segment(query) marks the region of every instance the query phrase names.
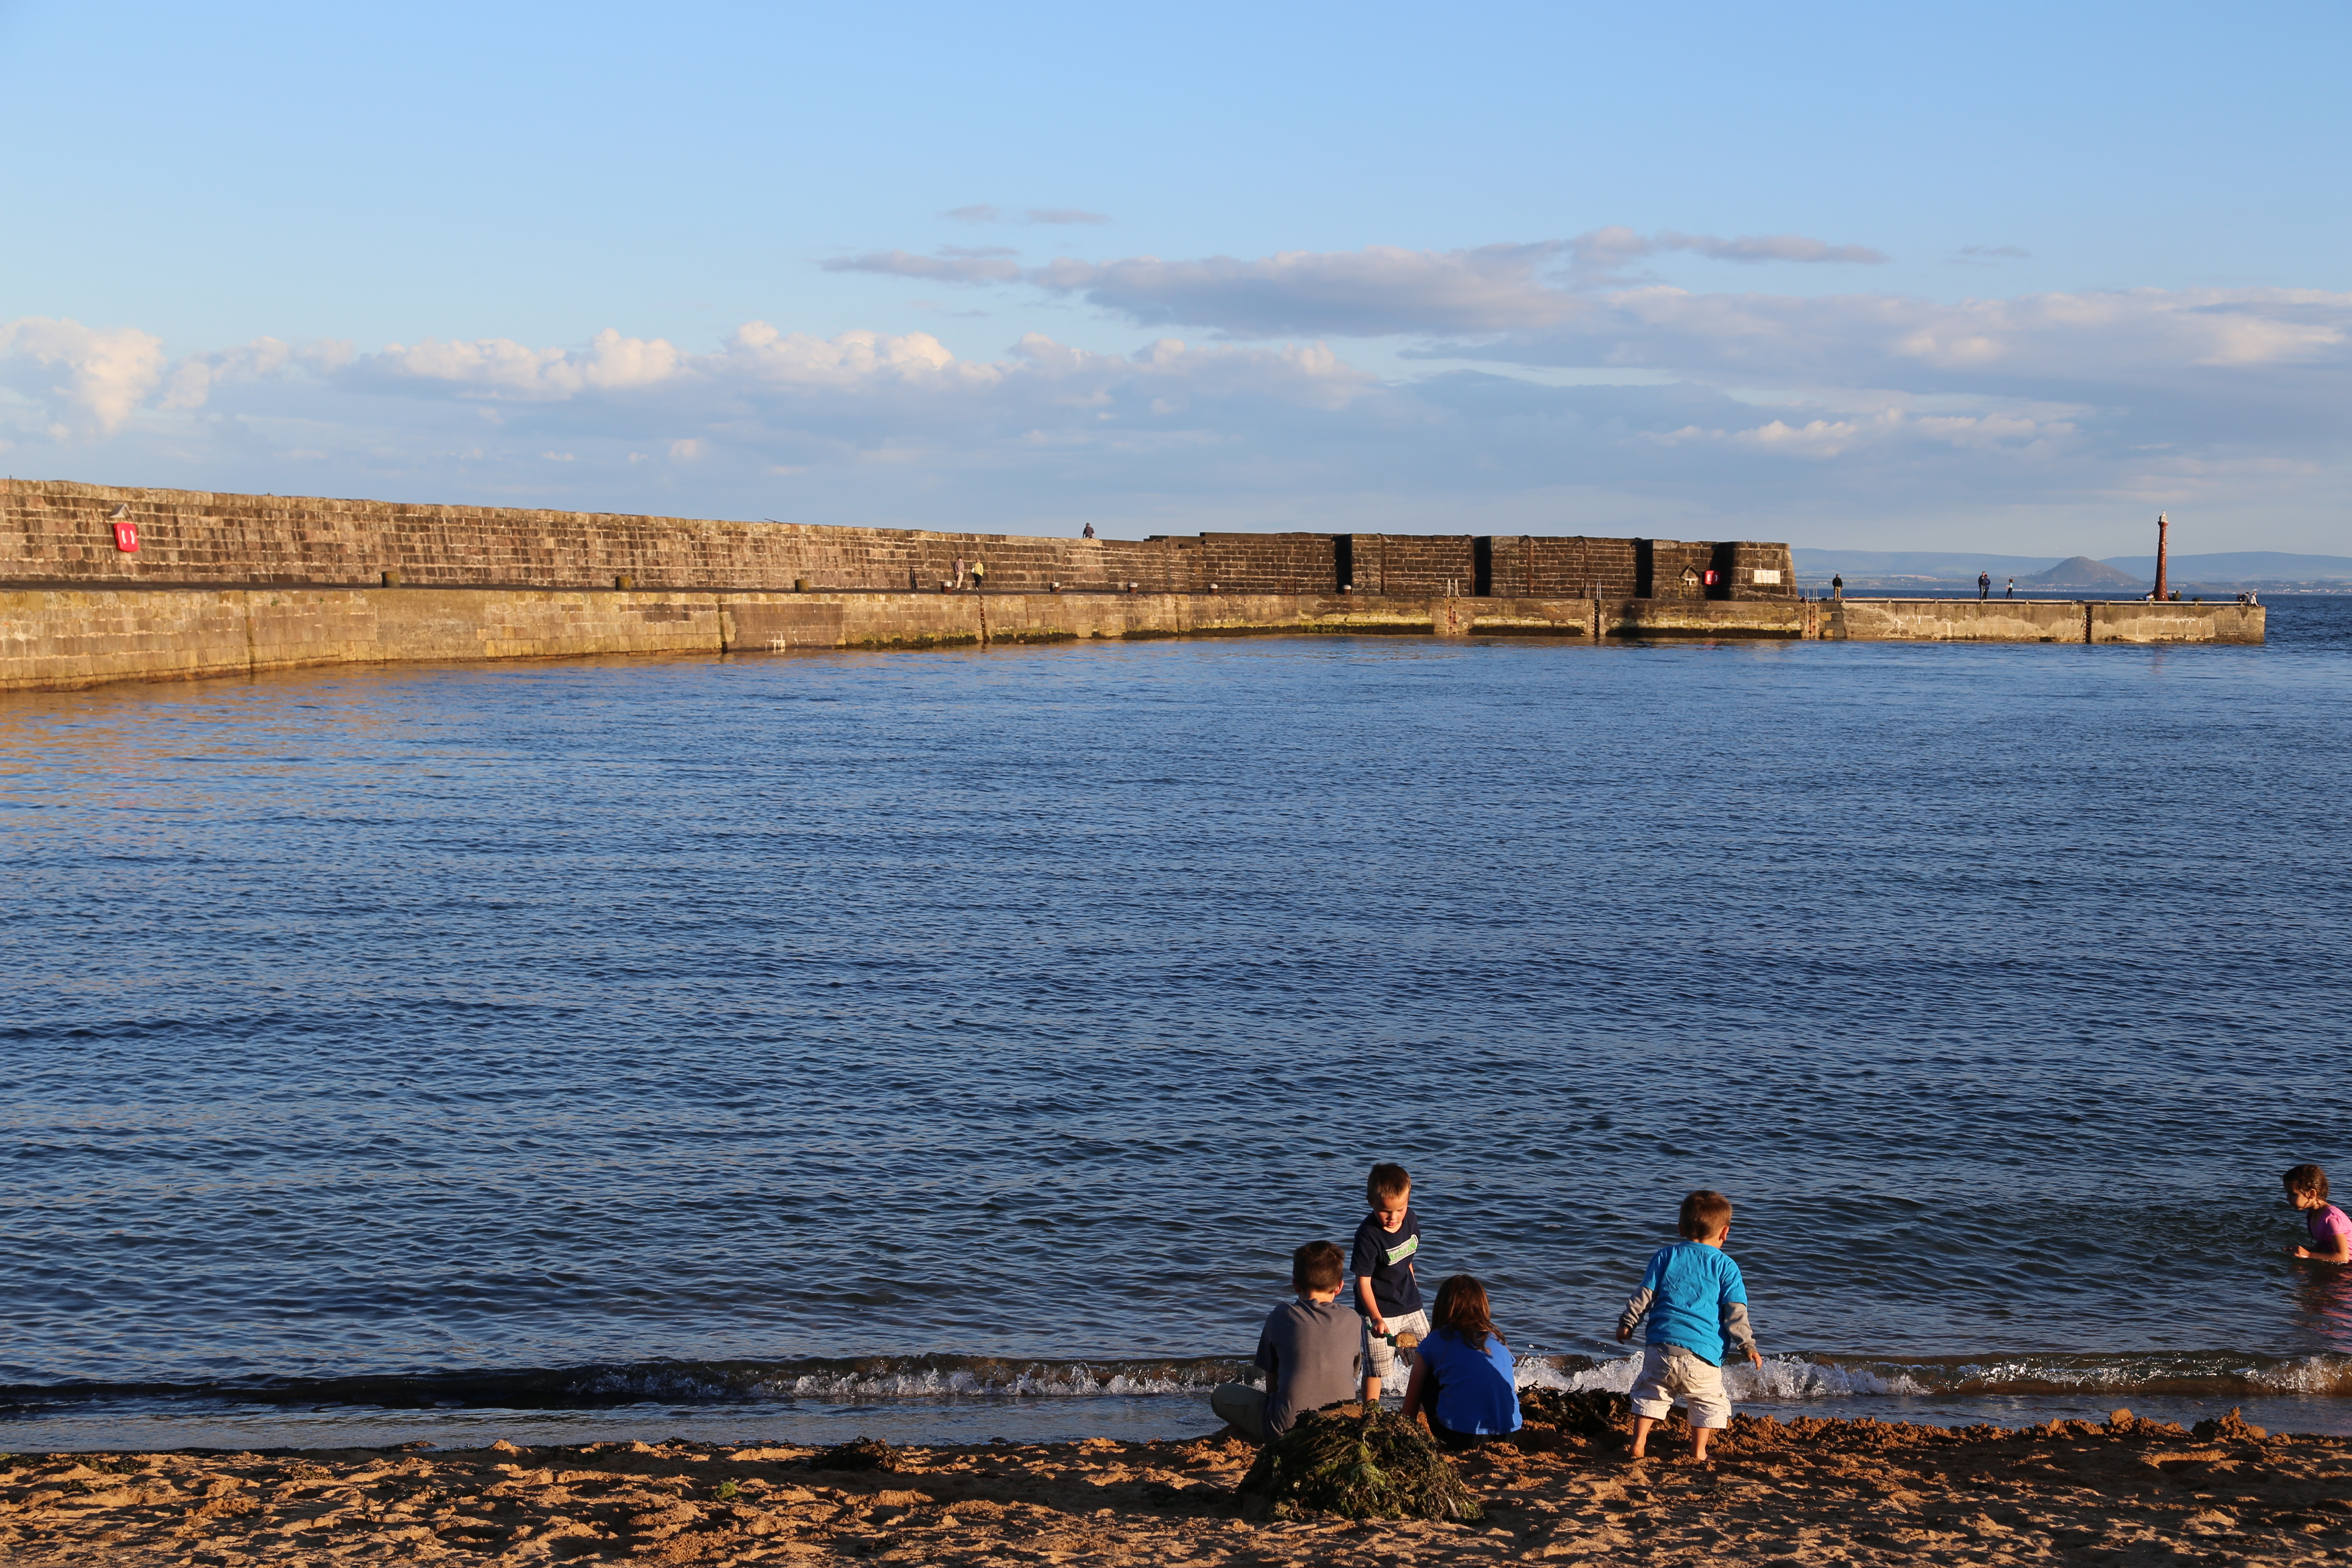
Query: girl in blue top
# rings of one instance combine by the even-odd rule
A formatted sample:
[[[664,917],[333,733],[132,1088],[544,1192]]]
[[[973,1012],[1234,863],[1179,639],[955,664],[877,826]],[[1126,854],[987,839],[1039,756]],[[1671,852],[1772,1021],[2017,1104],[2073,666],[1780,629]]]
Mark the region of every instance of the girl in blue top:
[[[1421,1341],[1403,1405],[1403,1415],[1426,1414],[1433,1436],[1444,1447],[1462,1449],[1518,1430],[1521,1426],[1512,1357],[1491,1319],[1486,1289],[1473,1277],[1459,1274],[1443,1281],[1436,1296],[1433,1332]]]

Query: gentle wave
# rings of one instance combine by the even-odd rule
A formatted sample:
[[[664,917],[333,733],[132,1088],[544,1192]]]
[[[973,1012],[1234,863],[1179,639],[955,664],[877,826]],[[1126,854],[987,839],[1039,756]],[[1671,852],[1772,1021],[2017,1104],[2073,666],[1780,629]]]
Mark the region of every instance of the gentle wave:
[[[1768,1358],[1760,1369],[1736,1363],[1726,1367],[1726,1388],[1736,1401],[1787,1402],[1922,1394],[1927,1390],[1905,1374],[1847,1366],[1824,1359],[1790,1356]],[[1525,1358],[1517,1365],[1518,1386],[1630,1393],[1643,1358],[1629,1356],[1592,1364],[1584,1358]]]
[[[572,1368],[464,1372],[331,1379],[269,1379],[199,1384],[80,1383],[0,1387],[0,1401],[16,1411],[121,1399],[380,1407],[549,1409],[646,1404],[937,1402],[972,1398],[1071,1399],[1202,1394],[1221,1382],[1256,1377],[1245,1363],[1222,1358],[1050,1361],[935,1354],[846,1359],[602,1363]],[[1777,1404],[1879,1398],[2118,1394],[2206,1396],[2352,1396],[2352,1356],[2264,1357],[2214,1352],[2093,1356],[2029,1355],[1896,1362],[1813,1354],[1775,1356],[1756,1368],[1736,1362],[1726,1368],[1727,1390],[1737,1401]],[[1641,1358],[1528,1355],[1517,1361],[1518,1386],[1624,1393],[1634,1384]]]
[[[1077,1397],[1200,1393],[1246,1373],[1244,1363],[1220,1358],[1062,1362],[938,1354],[845,1359],[602,1363],[572,1368],[459,1372],[343,1378],[275,1378],[194,1384],[87,1382],[0,1386],[0,1399],[17,1405],[117,1399],[227,1401],[265,1404],[351,1404],[391,1408],[494,1407],[526,1409],[649,1403],[707,1404],[761,1401],[938,1400],[962,1397]]]
[[[2211,1352],[2107,1355],[2035,1355],[1896,1361],[1806,1355],[1768,1358],[1759,1369],[1736,1362],[1727,1366],[1727,1387],[1734,1400],[1773,1403],[1864,1397],[2135,1394],[2352,1396],[2352,1356],[2273,1357]],[[1629,1393],[1639,1370],[1640,1356],[1628,1356],[1594,1363],[1582,1357],[1522,1359],[1518,1371],[1519,1385]]]

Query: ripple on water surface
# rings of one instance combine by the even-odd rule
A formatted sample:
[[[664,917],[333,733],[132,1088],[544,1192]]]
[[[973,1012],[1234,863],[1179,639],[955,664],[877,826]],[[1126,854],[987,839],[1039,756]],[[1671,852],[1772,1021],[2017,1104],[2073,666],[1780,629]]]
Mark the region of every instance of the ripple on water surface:
[[[2336,837],[2347,757],[2347,601],[2277,605],[2267,648],[2109,648],[1773,645],[1633,647],[1296,639],[963,653],[402,668],[0,699],[0,838],[11,872],[0,1026],[13,1169],[0,1244],[13,1301],[7,1382],[146,1384],[919,1355],[1118,1364],[1244,1354],[1300,1240],[1348,1238],[1371,1159],[1413,1168],[1428,1276],[1476,1271],[1524,1353],[1610,1358],[1614,1311],[1689,1185],[1725,1187],[1767,1349],[1862,1369],[2070,1356],[2304,1364],[2352,1352],[2346,1285],[2293,1262],[2275,1173],[2304,1158],[2341,1163],[2347,876]]]

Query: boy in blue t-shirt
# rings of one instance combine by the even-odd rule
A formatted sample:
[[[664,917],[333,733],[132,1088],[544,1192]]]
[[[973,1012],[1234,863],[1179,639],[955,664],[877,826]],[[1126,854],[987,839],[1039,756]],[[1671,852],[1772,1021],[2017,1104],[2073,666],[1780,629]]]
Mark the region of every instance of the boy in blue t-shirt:
[[[1368,1404],[1380,1400],[1384,1378],[1390,1377],[1401,1354],[1410,1363],[1409,1347],[1431,1331],[1418,1288],[1415,1265],[1421,1229],[1411,1207],[1411,1177],[1402,1166],[1383,1163],[1372,1167],[1366,1186],[1371,1212],[1356,1231],[1349,1268],[1356,1277],[1356,1305],[1364,1321],[1366,1358],[1360,1398]]]
[[[1727,1338],[1757,1367],[1762,1364],[1748,1322],[1744,1281],[1738,1264],[1721,1251],[1734,1209],[1728,1198],[1718,1192],[1702,1190],[1690,1193],[1680,1205],[1677,1230],[1685,1240],[1662,1248],[1652,1258],[1640,1288],[1628,1300],[1616,1330],[1620,1343],[1627,1341],[1645,1316],[1649,1319],[1644,1359],[1632,1393],[1636,1421],[1631,1458],[1644,1458],[1647,1436],[1655,1423],[1668,1415],[1677,1393],[1686,1401],[1695,1435],[1694,1461],[1706,1462],[1712,1432],[1728,1426],[1731,1411],[1721,1372]]]

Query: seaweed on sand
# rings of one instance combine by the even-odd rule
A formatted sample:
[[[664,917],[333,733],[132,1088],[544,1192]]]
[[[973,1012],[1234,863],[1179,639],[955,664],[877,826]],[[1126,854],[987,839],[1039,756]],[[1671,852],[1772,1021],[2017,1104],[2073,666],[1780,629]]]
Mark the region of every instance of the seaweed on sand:
[[[822,1448],[806,1461],[811,1468],[839,1471],[896,1470],[898,1467],[897,1456],[888,1445],[862,1436],[852,1441]]]
[[[1390,1411],[1345,1405],[1308,1415],[1265,1447],[1237,1490],[1243,1498],[1265,1500],[1276,1518],[1294,1518],[1318,1511],[1355,1519],[1423,1519],[1472,1522],[1483,1518],[1483,1510],[1453,1466],[1418,1424]]]
[[[1589,1439],[1605,1439],[1626,1432],[1630,1425],[1631,1401],[1625,1394],[1591,1390],[1571,1392],[1540,1387],[1520,1389],[1519,1402],[1523,1418],[1550,1425],[1565,1436]]]

